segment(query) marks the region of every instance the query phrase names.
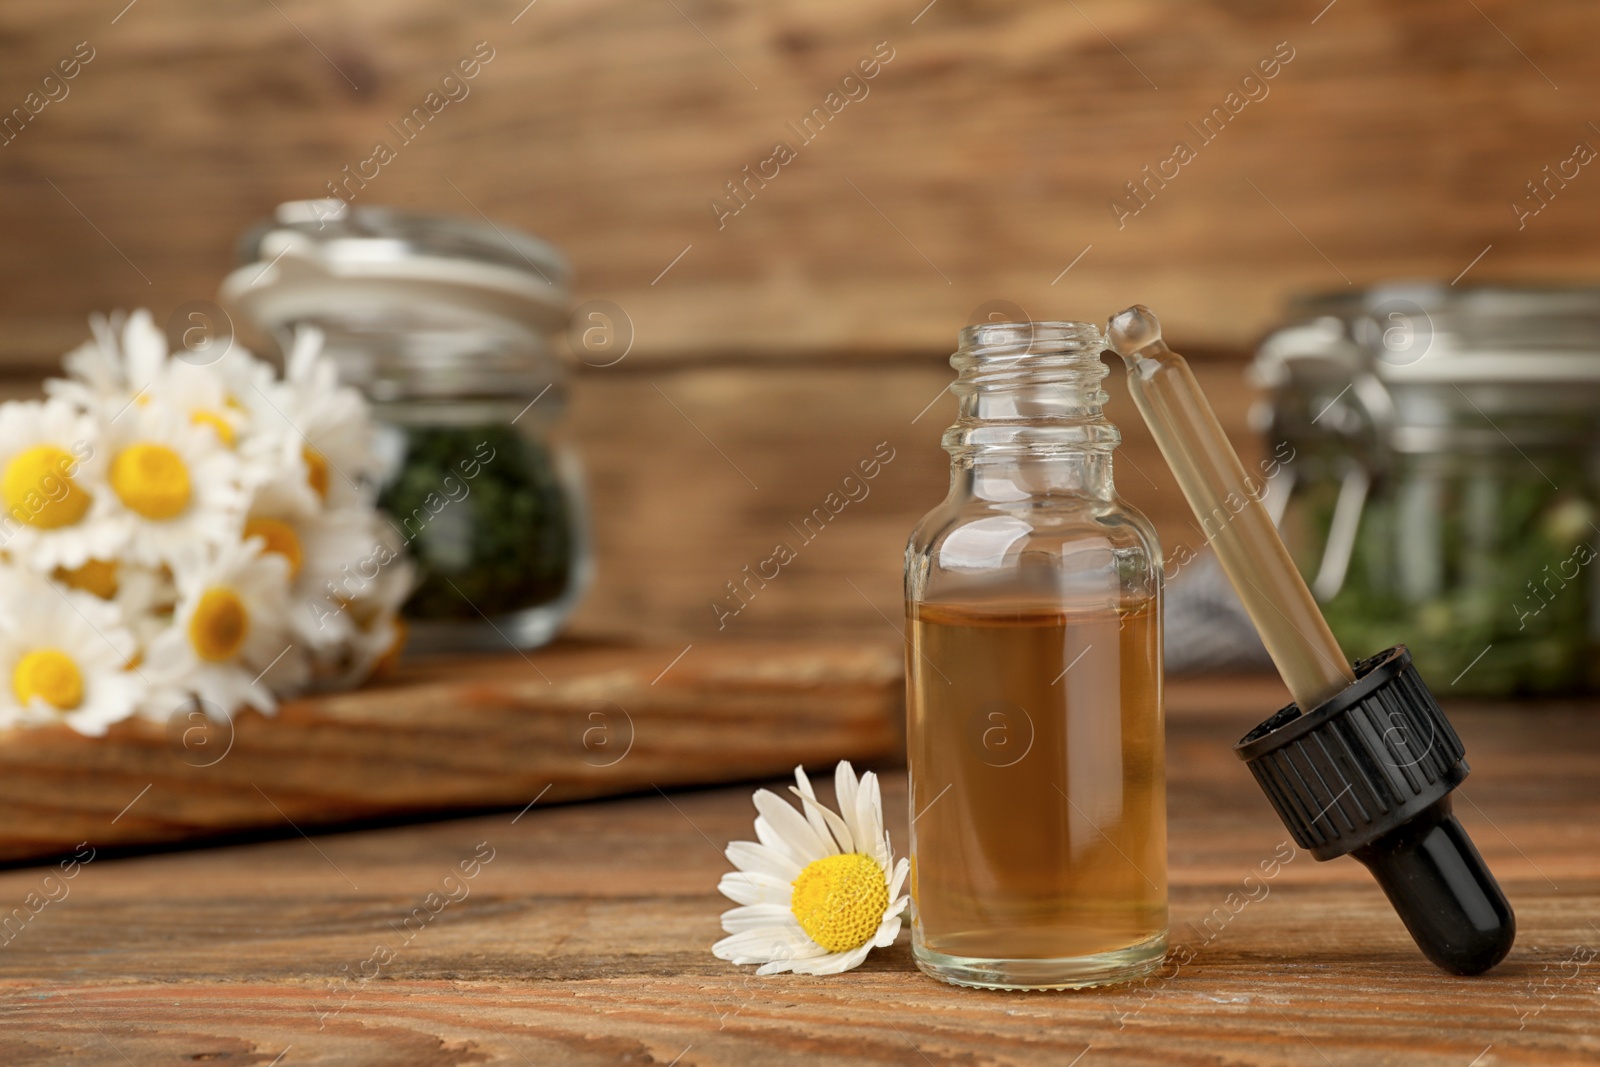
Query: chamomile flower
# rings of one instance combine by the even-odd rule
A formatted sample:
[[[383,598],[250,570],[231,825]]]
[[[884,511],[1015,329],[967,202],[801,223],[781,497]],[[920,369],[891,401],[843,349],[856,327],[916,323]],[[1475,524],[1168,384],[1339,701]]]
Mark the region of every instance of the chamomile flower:
[[[106,466],[97,421],[63,400],[15,401],[0,405],[0,494],[5,512],[0,519],[0,548],[36,571],[47,572],[59,566],[78,567],[93,557],[111,558],[121,546],[126,535],[104,520],[108,499],[100,479]]]
[[[218,446],[212,429],[195,426],[167,407],[152,404],[131,407],[108,427],[106,480],[113,503],[106,520],[127,540],[126,556],[134,562],[153,566],[171,562],[188,545],[202,544],[216,545],[237,539],[246,502],[239,459]]]
[[[156,405],[176,411],[193,425],[210,429],[222,446],[233,450],[250,427],[250,412],[240,400],[238,387],[253,380],[251,375],[264,370],[270,380],[271,372],[245,350],[233,345],[214,363],[195,363],[169,354],[165,335],[156,327],[147,311],[134,312],[119,329],[119,320],[91,319],[94,338],[68,356],[64,363],[72,377],[45,382],[47,394],[67,401],[110,420],[119,420],[130,407]]]
[[[359,571],[376,549],[371,511],[351,507],[323,509],[310,504],[294,476],[276,478],[257,489],[243,529],[244,538],[261,538],[264,551],[281,555],[288,564],[290,583],[290,624],[306,645],[324,647],[346,640],[352,634],[353,624],[347,617],[335,617],[330,625],[326,613],[315,609],[327,600],[326,587],[341,582],[352,569]]]
[[[759,963],[758,975],[792,972],[819,975],[838,974],[858,966],[873,947],[888,947],[897,938],[909,896],[900,896],[909,866],[904,858],[895,863],[884,826],[878,778],[870,771],[857,779],[849,762],[839,763],[835,778],[839,814],[820,805],[802,767],[795,768],[797,787],[791,787],[801,801],[804,814],[768,790],[757,791],[753,799],[759,815],[754,825],[759,842],[732,842],[725,853],[739,870],[723,876],[718,890],[741,906],[723,913],[722,926],[729,935],[712,946],[716,957],[738,964]]]
[[[304,331],[291,351],[287,378],[236,345],[209,362],[174,354],[147,311],[91,318],[92,339],[65,358],[68,377],[47,382],[45,402],[0,402],[0,727],[61,722],[94,734],[133,711],[159,719],[196,703],[213,716],[231,715],[244,704],[270,712],[276,697],[304,688],[309,680],[354,685],[399,646],[403,627],[395,616],[412,583],[412,569],[375,509],[375,475],[382,471],[368,410],[360,394],[339,385],[316,331]]]
[[[177,598],[176,588],[169,569],[165,567],[146,567],[123,560],[92,558],[76,568],[57,567],[50,575],[58,584],[114,603],[120,613],[122,624],[130,631],[141,650],[170,624]],[[136,652],[134,659],[135,666],[143,654]]]
[[[223,447],[234,451],[247,427],[249,413],[228,388],[224,378],[208,366],[197,365],[178,360],[169,360],[146,394],[151,402],[179,412],[193,425],[209,429]],[[235,355],[230,352],[223,361]]]
[[[86,593],[53,587],[38,575],[9,569],[0,580],[0,725],[64,723],[81,734],[103,736],[109,725],[132,715],[147,691],[146,681],[128,666],[137,646],[115,606]]]
[[[277,426],[263,435],[276,440],[269,457],[280,469],[294,471],[316,505],[332,507],[371,506],[372,487],[380,473],[374,443],[374,431],[365,400],[353,389],[340,385],[333,364],[322,354],[323,334],[313,327],[299,328],[286,360],[284,381],[255,391],[266,406],[258,409],[264,426]]]
[[[142,655],[163,632],[172,626],[179,598],[176,585],[170,570],[164,567],[150,568],[127,564],[122,567],[115,599],[123,614],[124,621],[139,642]]]
[[[179,554],[173,568],[179,598],[170,623],[149,645],[144,671],[162,690],[194,693],[208,709],[224,715],[245,704],[268,714],[276,708],[273,692],[289,692],[302,685],[307,671],[304,651],[297,651],[287,623],[288,562],[280,555],[262,551],[259,539],[206,550],[199,545]],[[156,701],[157,709],[170,711],[177,703]]]
[[[342,624],[344,639],[331,647],[326,642],[315,650],[313,668],[319,686],[350,687],[395,665],[403,649],[408,632],[398,611],[415,586],[416,568],[404,554],[403,540],[387,522],[371,517],[367,527],[367,550],[352,565],[342,568],[339,577],[321,585],[322,598],[307,605],[319,628]]]
[[[274,474],[280,472],[272,462],[286,419],[270,396],[278,389],[276,372],[272,366],[236,344],[225,356],[209,367],[223,383],[227,405],[243,414],[243,427],[235,450],[242,456],[267,464]]]
[[[62,362],[70,378],[49,380],[45,384],[47,395],[64,399],[108,419],[116,418],[124,408],[143,395],[159,376],[167,360],[168,348],[165,336],[155,325],[149,312],[142,309],[129,316],[118,313],[110,317],[95,315],[90,318],[92,338],[66,356]]]

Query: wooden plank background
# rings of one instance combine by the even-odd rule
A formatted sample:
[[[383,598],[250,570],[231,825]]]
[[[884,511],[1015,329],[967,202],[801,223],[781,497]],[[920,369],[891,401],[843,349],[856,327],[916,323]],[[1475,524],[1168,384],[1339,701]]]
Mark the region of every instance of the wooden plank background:
[[[1099,318],[1138,299],[1158,308],[1191,345],[1242,348],[1277,315],[1286,293],[1404,275],[1453,279],[1483,252],[1469,279],[1594,277],[1600,180],[1581,170],[1521,230],[1511,205],[1582,141],[1600,145],[1591,108],[1600,80],[1592,53],[1600,12],[1581,2],[1154,0],[779,0],[763,4],[725,0],[218,0],[31,0],[0,9],[0,115],[9,114],[83,41],[95,57],[0,150],[0,357],[14,367],[47,359],[77,338],[89,310],[149,304],[159,312],[215,293],[237,233],[279,201],[315,196],[387,138],[398,152],[356,201],[489,215],[550,238],[573,256],[582,296],[608,297],[628,310],[638,331],[635,358],[940,352],[979,303],[1006,297],[1038,316]],[[494,57],[409,145],[390,132],[482,40]],[[883,41],[894,56],[809,144],[789,131]],[[1184,139],[1197,155],[1120,230],[1107,203]],[[788,140],[797,155],[720,231],[710,200]],[[1191,131],[1276,49],[1292,56],[1209,144]]]
[[[1415,275],[1464,280],[1592,278],[1600,245],[1599,182],[1582,170],[1520,228],[1511,204],[1582,141],[1600,145],[1588,108],[1600,81],[1591,53],[1600,13],[1575,2],[1367,2],[936,0],[740,4],[716,0],[393,0],[222,0],[61,0],[0,8],[0,119],[47,86],[42,80],[86,40],[95,57],[0,148],[0,370],[20,392],[82,336],[90,310],[151,305],[159,319],[183,301],[214,297],[237,234],[281,200],[317,195],[358,161],[484,40],[494,57],[355,200],[491,216],[554,240],[576,264],[576,297],[614,300],[631,318],[636,344],[619,365],[581,371],[570,430],[588,460],[600,575],[576,622],[580,631],[646,638],[886,633],[898,616],[900,553],[911,524],[944,494],[946,458],[936,445],[952,404],[937,400],[955,333],[985,301],[1007,298],[1033,315],[1096,318],[1138,299],[1162,311],[1175,346],[1193,355],[1236,443],[1251,449],[1241,362],[1291,292]],[[882,441],[897,455],[871,488],[722,631],[711,604]],[[1128,437],[1117,468],[1121,491],[1154,518],[1169,552],[1196,541],[1186,510],[1113,375],[1111,415]],[[797,142],[795,157],[720,229],[708,202],[781,139]],[[809,145],[790,130],[882,41],[894,54]],[[1120,230],[1108,202],[1181,139],[1198,153]],[[1238,89],[1255,95],[1209,145],[1190,129]],[[1259,61],[1293,49],[1271,80],[1240,86]]]
[[[581,377],[572,419],[574,434],[584,449],[595,499],[598,579],[574,623],[582,630],[659,639],[855,634],[868,639],[890,637],[901,622],[903,551],[913,524],[944,497],[949,483],[949,460],[938,439],[955,414],[954,398],[939,394],[953,374],[938,358],[857,365],[683,368],[660,373],[621,365]],[[1108,378],[1108,414],[1125,435],[1115,462],[1118,491],[1155,520],[1168,553],[1204,544],[1187,505],[1126,393],[1120,370]],[[1249,463],[1260,450],[1246,423],[1250,398],[1237,363],[1201,364],[1199,376]],[[806,543],[795,528],[885,442],[894,456],[869,483],[866,498],[850,504]],[[797,557],[730,619],[712,606],[739,607],[725,583],[742,581],[782,540],[795,548]]]
[[[581,452],[593,514],[596,579],[571,626],[585,636],[659,642],[812,636],[895,641],[901,615],[903,549],[912,526],[947,493],[949,461],[938,439],[955,414],[954,399],[943,391],[954,375],[940,355],[891,359],[695,365],[624,361],[612,368],[586,370],[577,377],[566,433]],[[1105,382],[1111,398],[1106,411],[1125,436],[1114,463],[1119,493],[1154,520],[1168,555],[1204,544],[1198,526],[1133,406],[1118,369]],[[1263,451],[1246,423],[1252,393],[1242,385],[1242,363],[1201,362],[1196,369],[1231,436],[1250,463]],[[884,444],[893,453],[860,501],[850,503],[807,543],[795,528]],[[721,619],[713,604],[739,606],[726,587],[770,555],[779,539],[796,548],[797,556],[733,618]],[[9,395],[37,395],[37,383],[16,383]]]

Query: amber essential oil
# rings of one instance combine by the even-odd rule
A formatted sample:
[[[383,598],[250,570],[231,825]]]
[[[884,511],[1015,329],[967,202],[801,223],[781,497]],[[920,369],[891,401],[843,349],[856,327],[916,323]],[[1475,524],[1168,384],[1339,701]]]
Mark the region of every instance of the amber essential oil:
[[[1151,597],[1111,604],[1036,603],[996,600],[912,603],[908,605],[908,727],[911,776],[913,937],[919,967],[947,982],[993,988],[1074,988],[1128,980],[1156,969],[1165,953],[1167,926],[1166,833],[1159,599]]]

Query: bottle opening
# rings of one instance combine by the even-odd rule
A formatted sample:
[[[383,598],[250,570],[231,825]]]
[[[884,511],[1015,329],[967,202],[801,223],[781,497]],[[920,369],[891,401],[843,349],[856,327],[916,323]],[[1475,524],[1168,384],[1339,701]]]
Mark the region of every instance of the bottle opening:
[[[1017,357],[1033,354],[1080,354],[1097,358],[1107,346],[1106,338],[1094,323],[1057,320],[1039,321],[986,322],[965,327],[961,332],[959,354],[966,354],[976,358]]]

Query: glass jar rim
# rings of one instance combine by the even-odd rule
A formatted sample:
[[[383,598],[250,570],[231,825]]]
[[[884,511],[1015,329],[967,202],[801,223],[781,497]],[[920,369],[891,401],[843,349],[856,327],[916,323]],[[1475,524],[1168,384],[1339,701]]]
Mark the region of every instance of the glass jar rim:
[[[258,263],[274,254],[263,244],[274,231],[293,230],[317,245],[343,244],[349,256],[351,243],[364,245],[363,255],[383,259],[426,257],[489,263],[537,275],[553,286],[564,288],[570,280],[571,269],[563,255],[550,243],[510,227],[441,213],[420,212],[377,205],[353,205],[337,199],[289,201],[276,207],[272,220],[259,223],[243,236],[236,251],[239,266]]]
[[[295,201],[280,206],[275,217],[248,233],[239,247],[245,261],[222,282],[221,300],[266,333],[281,333],[299,323],[406,331],[428,323],[541,337],[561,332],[568,324],[570,271],[563,256],[547,243],[492,223],[372,206],[355,207],[336,201]]]
[[[1600,383],[1600,286],[1487,285],[1452,287],[1441,282],[1391,282],[1352,292],[1329,292],[1305,295],[1290,302],[1289,320],[1261,342],[1254,364],[1255,373],[1270,385],[1292,361],[1327,361],[1370,373],[1385,383],[1425,384],[1588,385]]]

